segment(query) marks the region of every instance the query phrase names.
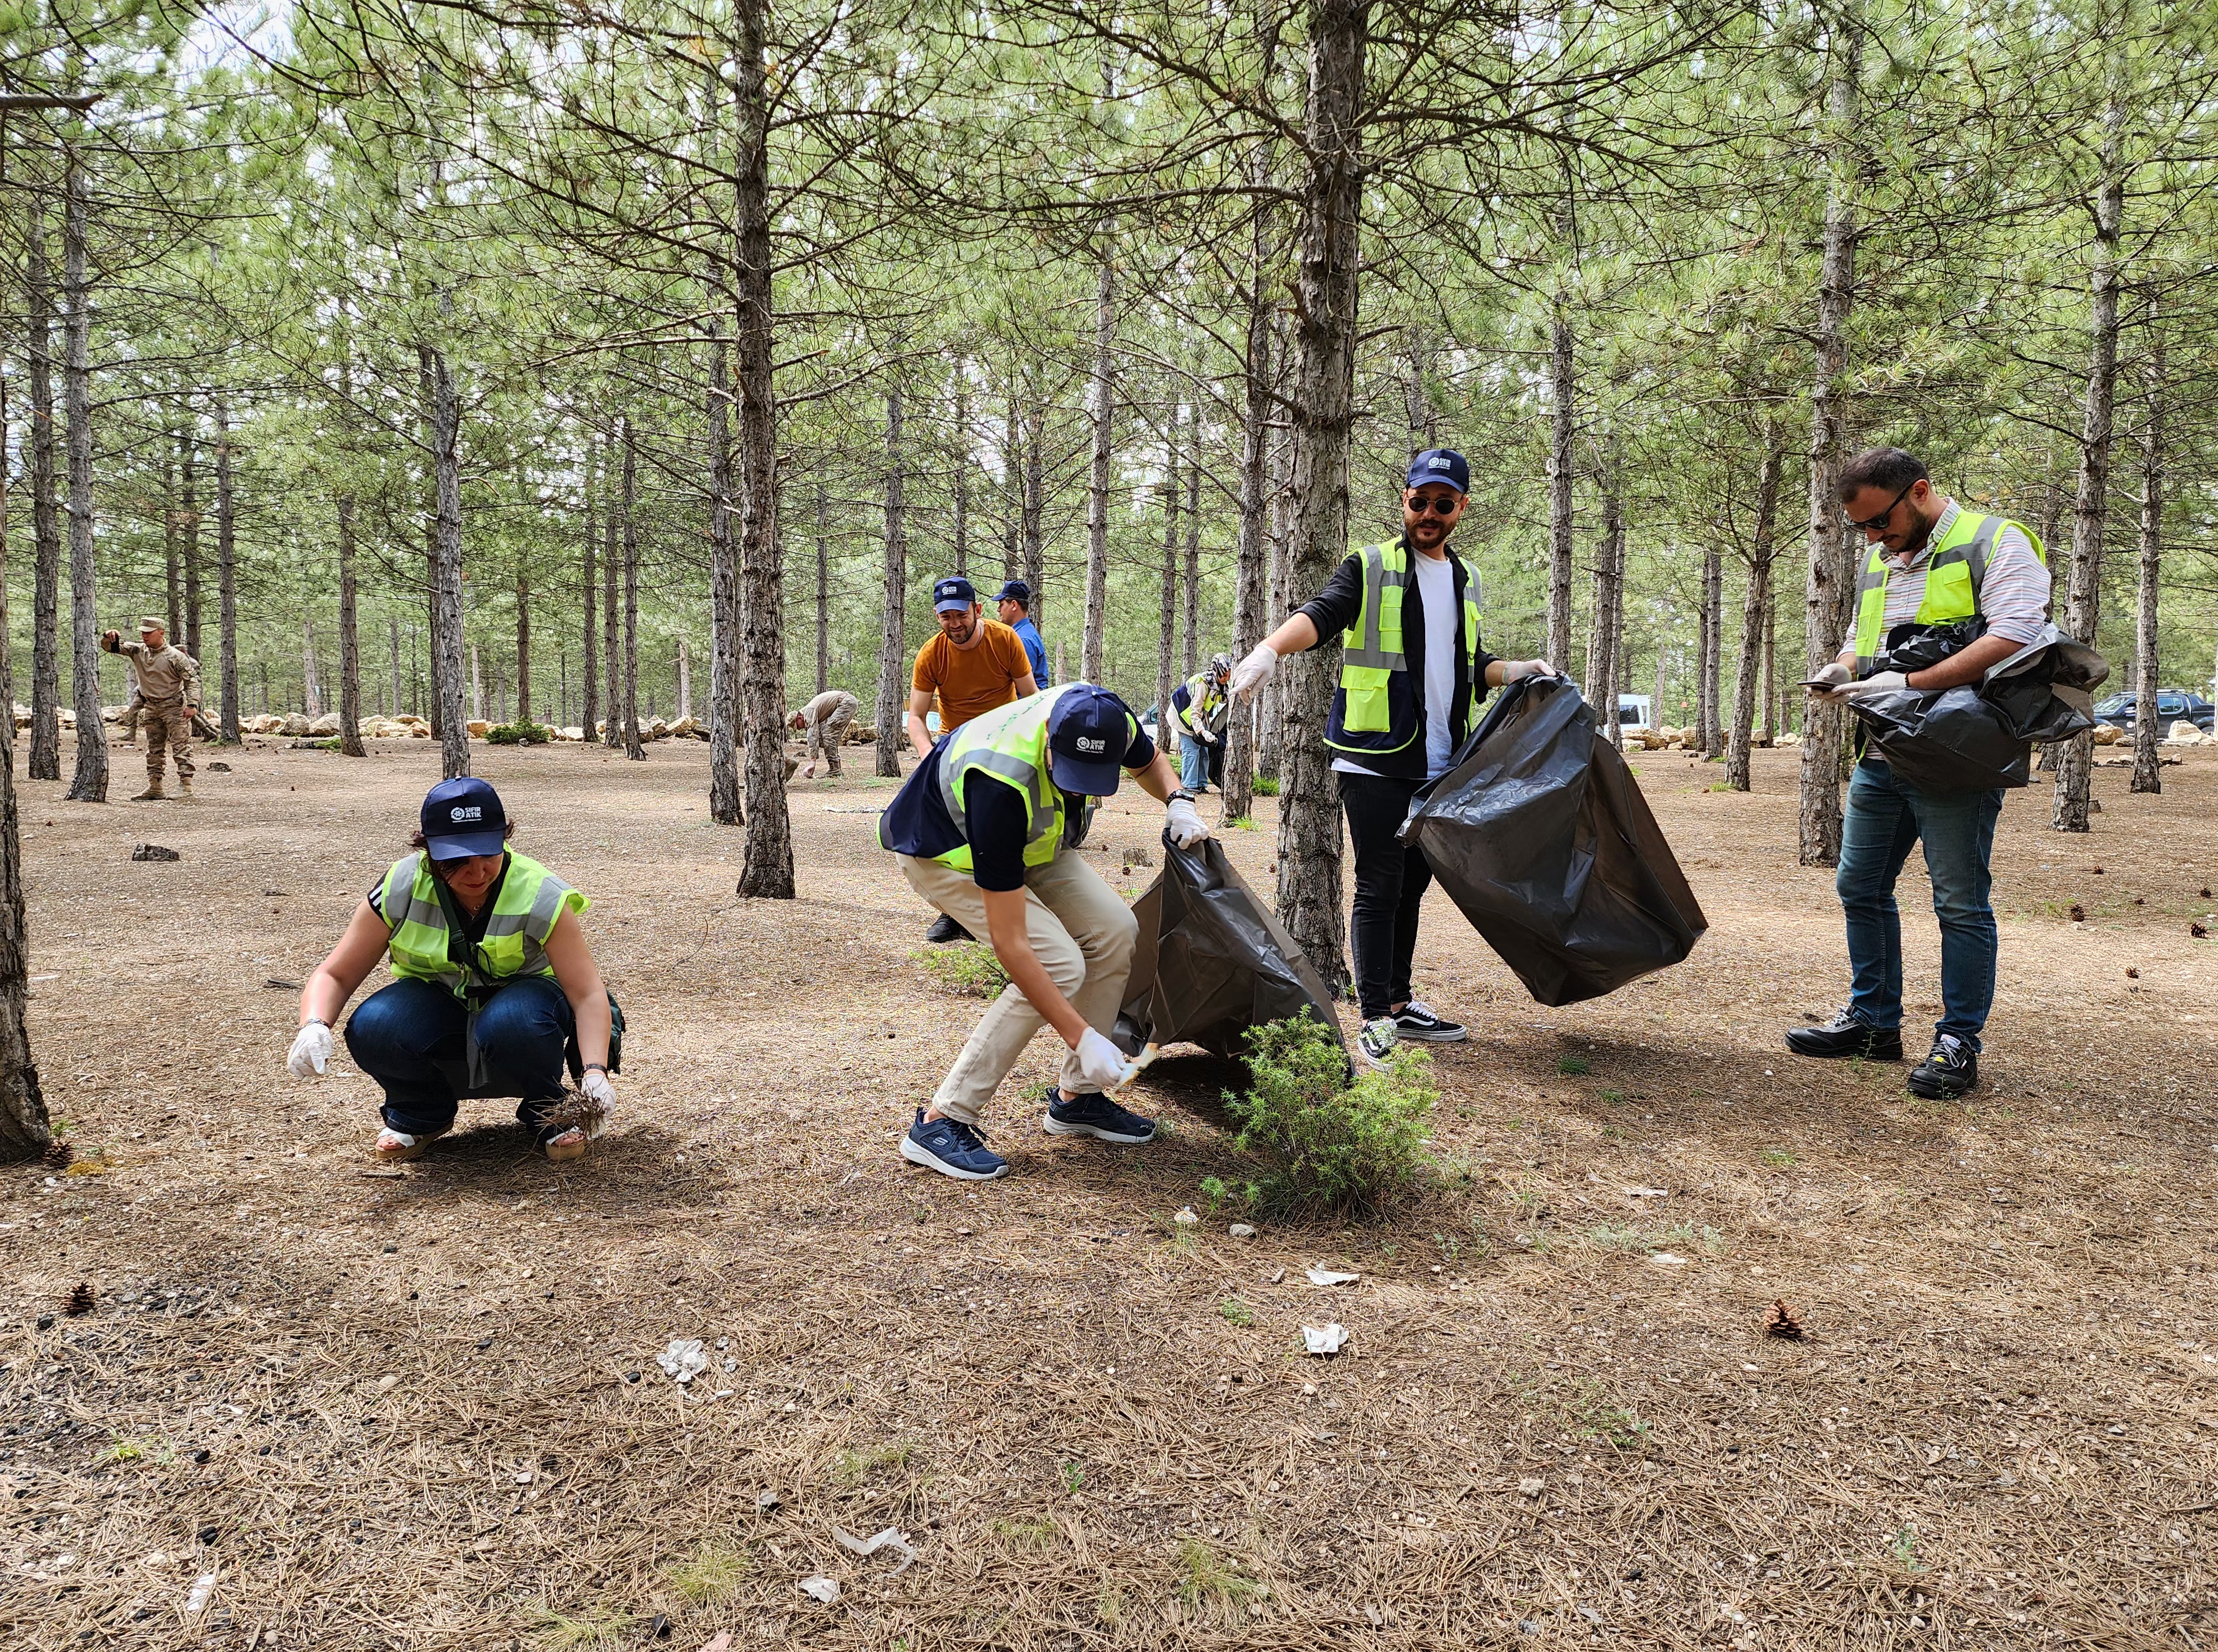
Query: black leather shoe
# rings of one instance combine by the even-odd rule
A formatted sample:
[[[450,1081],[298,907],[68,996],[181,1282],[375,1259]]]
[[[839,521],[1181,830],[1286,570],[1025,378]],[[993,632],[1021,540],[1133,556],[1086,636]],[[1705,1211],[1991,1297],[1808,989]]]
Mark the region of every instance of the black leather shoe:
[[[950,916],[942,913],[927,930],[925,938],[929,944],[943,944],[975,939],[966,928]]]
[[[1937,1035],[1929,1056],[1905,1080],[1911,1092],[1926,1098],[1952,1100],[1967,1094],[1978,1085],[1977,1054],[1965,1042],[1952,1034]]]
[[[1845,1008],[1823,1025],[1791,1029],[1784,1038],[1789,1051],[1806,1057],[1829,1059],[1859,1057],[1871,1061],[1900,1061],[1904,1057],[1899,1029],[1874,1029],[1856,1020]]]

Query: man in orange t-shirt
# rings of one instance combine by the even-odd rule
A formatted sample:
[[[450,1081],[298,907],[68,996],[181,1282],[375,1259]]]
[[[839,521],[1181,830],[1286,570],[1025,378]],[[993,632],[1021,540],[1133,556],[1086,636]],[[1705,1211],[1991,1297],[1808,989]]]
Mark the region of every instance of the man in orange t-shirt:
[[[923,646],[915,659],[906,726],[914,750],[920,759],[930,755],[933,743],[924,720],[937,702],[940,717],[939,738],[944,739],[978,715],[1037,691],[1028,653],[1013,628],[982,616],[982,607],[970,581],[957,576],[938,581],[932,593],[940,633]]]

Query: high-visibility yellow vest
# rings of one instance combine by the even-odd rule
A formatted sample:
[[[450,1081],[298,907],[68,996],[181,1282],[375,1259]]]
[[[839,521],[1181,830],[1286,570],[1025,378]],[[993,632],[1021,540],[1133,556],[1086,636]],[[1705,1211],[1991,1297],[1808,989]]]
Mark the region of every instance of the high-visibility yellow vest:
[[[435,982],[459,997],[467,996],[473,966],[480,980],[552,974],[543,946],[563,910],[581,913],[591,905],[586,897],[531,859],[511,851],[481,940],[474,945],[451,932],[426,854],[405,856],[391,868],[383,884],[382,913],[392,931],[387,946],[394,975]]]
[[[1091,685],[1072,683],[1030,696],[988,711],[962,725],[939,754],[938,780],[943,801],[957,832],[965,829],[965,797],[969,778],[982,772],[1012,784],[1025,801],[1027,835],[1022,862],[1028,868],[1051,861],[1062,843],[1066,818],[1063,795],[1051,778],[1048,746],[1049,726],[1054,706],[1071,690]],[[975,869],[968,842],[932,858],[952,869],[966,871]],[[1138,732],[1128,713],[1126,746]]]
[[[1403,596],[1411,579],[1408,551],[1398,542],[1383,542],[1352,553],[1362,558],[1363,594],[1359,616],[1342,637],[1342,669],[1324,739],[1329,747],[1352,753],[1400,752],[1418,737],[1423,714],[1423,688],[1409,681],[1403,643]],[[1447,560],[1462,569],[1465,579],[1459,644],[1465,653],[1466,699],[1462,709],[1466,727],[1475,702],[1479,628],[1476,573],[1451,550]]]
[[[1947,532],[1929,557],[1924,595],[1912,622],[1927,626],[1945,625],[1978,615],[1980,588],[1997,534],[2005,526],[2015,527],[2026,535],[2036,556],[2045,566],[2045,547],[2029,528],[2009,518],[1960,510]],[[1893,566],[1882,545],[1873,544],[1866,558],[1858,584],[1855,645],[1858,675],[1868,674],[1884,643],[1887,585]]]

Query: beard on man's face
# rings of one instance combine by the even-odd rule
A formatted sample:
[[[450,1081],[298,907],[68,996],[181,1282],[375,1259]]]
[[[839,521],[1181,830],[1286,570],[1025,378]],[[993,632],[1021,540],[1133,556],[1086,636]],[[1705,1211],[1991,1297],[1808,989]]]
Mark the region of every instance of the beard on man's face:
[[[968,643],[976,623],[975,616],[967,610],[958,614],[947,614],[940,616],[943,633],[957,644]]]

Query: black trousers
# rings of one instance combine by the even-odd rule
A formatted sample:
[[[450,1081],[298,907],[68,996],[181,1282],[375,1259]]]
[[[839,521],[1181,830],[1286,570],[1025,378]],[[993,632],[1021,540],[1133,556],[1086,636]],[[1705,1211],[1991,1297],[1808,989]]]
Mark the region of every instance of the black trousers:
[[[1338,772],[1335,778],[1354,853],[1354,888],[1351,937],[1360,1009],[1366,1021],[1384,1016],[1411,998],[1411,974],[1422,900],[1434,876],[1421,848],[1403,846],[1395,834],[1406,819],[1410,801],[1422,782]]]

